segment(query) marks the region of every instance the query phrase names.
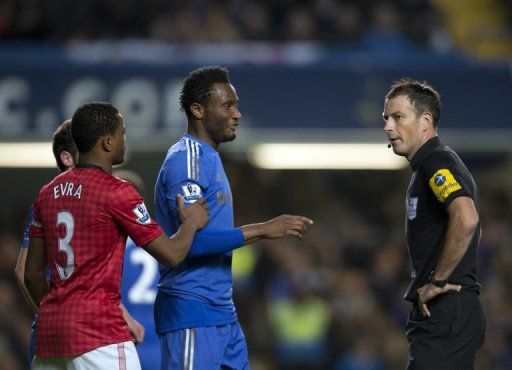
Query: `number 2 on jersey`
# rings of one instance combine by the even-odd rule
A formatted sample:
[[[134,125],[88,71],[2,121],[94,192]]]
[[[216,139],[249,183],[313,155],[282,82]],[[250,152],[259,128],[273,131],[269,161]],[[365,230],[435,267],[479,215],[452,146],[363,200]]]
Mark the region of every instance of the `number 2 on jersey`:
[[[75,269],[74,260],[74,253],[70,243],[74,233],[74,219],[71,213],[67,211],[60,211],[57,215],[57,226],[64,224],[66,232],[63,238],[59,238],[58,242],[58,246],[59,252],[63,252],[66,253],[66,265],[64,268],[56,263],[56,266],[59,277],[63,280],[68,279],[73,273]]]
[[[142,264],[142,271],[138,279],[128,291],[128,299],[133,304],[153,304],[155,300],[157,292],[153,287],[153,281],[157,278],[158,270],[158,264],[153,257],[143,250],[142,251],[139,247],[131,252],[130,259],[133,264]]]

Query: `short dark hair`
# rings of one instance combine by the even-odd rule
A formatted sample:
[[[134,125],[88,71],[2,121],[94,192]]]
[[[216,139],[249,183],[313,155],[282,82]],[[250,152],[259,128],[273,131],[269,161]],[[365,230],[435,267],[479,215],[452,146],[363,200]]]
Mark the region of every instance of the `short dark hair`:
[[[418,117],[425,112],[429,112],[432,114],[434,127],[437,128],[441,113],[442,107],[439,93],[428,83],[408,78],[404,78],[394,82],[386,96],[385,99],[390,100],[400,96],[405,95],[414,106],[416,117]]]
[[[65,171],[67,167],[62,161],[60,155],[63,151],[69,152],[72,156],[76,163],[78,152],[77,148],[71,134],[71,120],[68,119],[61,124],[56,130],[53,135],[53,139],[52,146],[53,153],[58,166],[61,171]]]
[[[180,94],[180,101],[181,111],[185,112],[187,116],[191,116],[190,106],[194,103],[198,103],[205,105],[212,91],[214,83],[222,83],[229,84],[229,71],[225,68],[218,66],[208,66],[206,67],[202,67],[192,71],[184,81]]]
[[[118,116],[118,110],[111,104],[107,102],[89,102],[79,107],[73,115],[71,129],[72,136],[77,148],[80,153],[86,153],[90,151],[101,137],[110,134],[114,134],[120,123]]]

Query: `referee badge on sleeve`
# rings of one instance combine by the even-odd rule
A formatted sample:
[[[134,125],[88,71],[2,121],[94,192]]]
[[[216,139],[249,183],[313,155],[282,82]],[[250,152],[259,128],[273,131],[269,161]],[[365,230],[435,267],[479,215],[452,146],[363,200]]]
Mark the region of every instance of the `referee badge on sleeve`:
[[[449,169],[441,169],[436,171],[429,181],[429,184],[436,197],[440,202],[444,203],[450,194],[462,188]]]
[[[415,219],[417,214],[418,198],[419,197],[409,197],[411,198],[407,198],[407,219],[411,221]]]
[[[200,186],[198,184],[191,182],[190,182],[183,184],[181,187],[183,192],[184,198],[185,201],[189,203],[193,203],[197,200],[201,198],[202,198],[202,194]]]

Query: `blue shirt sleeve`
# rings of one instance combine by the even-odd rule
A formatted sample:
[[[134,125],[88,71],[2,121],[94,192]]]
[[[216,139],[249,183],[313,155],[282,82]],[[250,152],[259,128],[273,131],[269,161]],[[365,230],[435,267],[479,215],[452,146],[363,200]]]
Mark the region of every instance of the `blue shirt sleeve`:
[[[164,166],[163,178],[162,179],[165,185],[167,206],[176,229],[177,230],[179,226],[179,222],[177,209],[176,194],[182,195],[185,202],[185,206],[193,204],[197,199],[204,198],[208,188],[214,180],[213,172],[207,156],[199,154],[196,162],[188,156],[186,151],[181,151],[174,154],[171,159]],[[233,228],[222,230],[211,230],[204,228],[197,232],[188,255],[190,257],[196,257],[228,252],[240,247],[244,244],[244,238],[243,233],[240,228]],[[198,168],[198,171],[191,170],[191,168]]]
[[[29,228],[33,221],[33,204],[30,208],[30,209],[27,216],[27,221],[26,226],[24,232],[22,243],[22,248],[28,248],[29,244]]]
[[[240,247],[244,244],[244,238],[242,230],[239,227],[227,230],[200,230],[196,235],[190,250],[188,256],[193,257],[229,252]]]

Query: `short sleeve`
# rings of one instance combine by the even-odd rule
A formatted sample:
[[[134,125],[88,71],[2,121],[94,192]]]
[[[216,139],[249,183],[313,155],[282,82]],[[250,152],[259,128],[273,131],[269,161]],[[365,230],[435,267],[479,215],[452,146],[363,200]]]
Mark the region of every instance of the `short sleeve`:
[[[197,153],[187,150],[177,151],[167,158],[162,170],[162,180],[165,185],[167,202],[171,210],[176,210],[176,195],[181,194],[186,204],[191,204],[203,197],[211,183],[212,165],[210,158],[201,151],[198,146]]]
[[[440,152],[435,152],[425,158],[422,164],[425,179],[428,183],[428,187],[432,192],[436,199],[446,207],[456,198],[462,196],[467,196],[472,197],[471,193],[461,174],[460,165],[448,153]]]
[[[30,221],[29,226],[28,224],[28,229],[27,248],[28,246],[29,238],[38,237],[36,238],[41,238],[44,236],[43,233],[43,226],[40,220],[39,208],[38,204],[38,200],[36,199],[31,209],[31,211],[29,215]],[[25,243],[25,238],[24,241]]]
[[[109,211],[115,220],[132,240],[139,246],[145,246],[164,232],[160,227],[151,217],[146,207],[143,199],[131,184],[127,182],[123,182],[120,186],[111,193],[109,199]]]

